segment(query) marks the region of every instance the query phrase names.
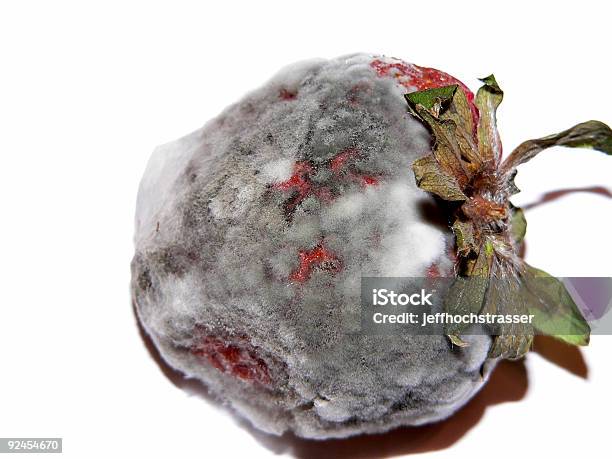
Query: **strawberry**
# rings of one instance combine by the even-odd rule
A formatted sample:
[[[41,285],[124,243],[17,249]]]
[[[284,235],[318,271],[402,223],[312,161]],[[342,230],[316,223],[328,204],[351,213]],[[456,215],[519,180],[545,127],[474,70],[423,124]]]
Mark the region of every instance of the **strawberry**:
[[[533,336],[505,326],[497,333],[468,334],[461,326],[444,327],[444,334],[370,334],[363,330],[360,285],[365,277],[423,278],[427,286],[445,278],[453,281],[444,296],[435,303],[442,313],[473,312],[477,318],[490,313],[525,313],[512,305],[525,288],[536,295],[521,306],[538,318],[536,330],[579,345],[588,342],[588,325],[557,280],[525,264],[517,253],[526,228],[523,213],[511,204],[516,167],[550,145],[587,146],[611,153],[610,129],[601,122],[586,122],[556,136],[525,142],[502,162],[501,143],[495,127],[495,111],[503,92],[490,76],[475,96],[463,83],[446,73],[386,57],[358,54],[325,61],[310,61],[284,69],[261,88],[245,96],[193,134],[158,148],[153,154],[139,187],[136,217],[135,254],[132,264],[132,293],[139,319],[168,364],[202,383],[260,429],[277,435],[289,430],[307,438],[327,438],[385,431],[400,425],[417,425],[445,418],[461,407],[483,386],[498,358],[518,358],[528,350]],[[491,301],[486,295],[502,285],[496,296],[510,301]],[[547,301],[553,291],[559,302]]]

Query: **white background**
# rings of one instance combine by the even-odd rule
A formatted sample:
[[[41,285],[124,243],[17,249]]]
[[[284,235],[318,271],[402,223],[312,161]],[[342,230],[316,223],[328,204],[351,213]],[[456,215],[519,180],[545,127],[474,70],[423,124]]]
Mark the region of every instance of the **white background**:
[[[406,429],[382,436],[323,443],[269,438],[244,427],[224,411],[182,385],[177,375],[165,375],[142,343],[131,308],[128,285],[135,198],[138,183],[152,148],[190,132],[286,64],[303,58],[330,57],[357,51],[383,53],[447,71],[476,89],[476,79],[494,71],[507,96],[499,112],[501,134],[508,151],[524,139],[546,135],[591,118],[612,122],[610,9],[605,2],[504,2],[468,2],[306,1],[298,3],[227,2],[34,2],[5,0],[0,7],[0,280],[0,437],[63,436],[65,456],[73,458],[100,457],[269,457],[276,454],[327,457],[373,457],[419,453],[432,457],[527,456],[543,453],[553,456],[609,457],[609,423],[611,386],[610,337],[593,337],[591,347],[578,351],[544,342],[523,363],[503,364],[481,394],[469,406],[447,422],[420,429]],[[527,261],[558,275],[612,276],[612,200],[598,193],[575,193],[528,210]],[[612,186],[612,159],[594,152],[554,149],[520,169],[518,205],[532,203],[544,192],[570,187]]]

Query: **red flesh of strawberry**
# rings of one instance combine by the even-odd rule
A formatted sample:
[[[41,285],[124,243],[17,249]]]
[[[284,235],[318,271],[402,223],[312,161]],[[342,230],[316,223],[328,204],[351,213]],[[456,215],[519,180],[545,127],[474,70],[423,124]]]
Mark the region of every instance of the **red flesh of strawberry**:
[[[299,266],[290,276],[291,281],[303,282],[309,279],[314,268],[317,268],[334,273],[338,272],[341,268],[341,263],[337,257],[321,243],[311,250],[299,250]]]
[[[474,95],[467,86],[460,81],[448,74],[439,70],[401,62],[387,63],[379,59],[376,59],[371,62],[370,66],[374,69],[379,77],[392,77],[396,79],[399,84],[407,88],[415,88],[420,91],[455,84],[459,85],[465,93],[472,112],[472,116],[474,121],[474,127],[478,123],[479,115],[478,110],[474,103]]]
[[[242,337],[238,339],[228,340],[223,339],[218,336],[207,334],[201,338],[196,347],[192,348],[191,353],[205,359],[214,367],[221,372],[230,374],[243,380],[267,385],[271,383],[271,379],[268,367],[263,359],[259,357],[254,346],[252,346],[246,338]]]

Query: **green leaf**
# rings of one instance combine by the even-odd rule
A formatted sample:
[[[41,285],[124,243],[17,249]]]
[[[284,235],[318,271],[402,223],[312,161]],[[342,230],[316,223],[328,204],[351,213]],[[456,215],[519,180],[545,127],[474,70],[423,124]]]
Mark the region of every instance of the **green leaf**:
[[[478,146],[481,159],[486,163],[493,165],[497,164],[501,159],[502,151],[501,142],[496,125],[496,111],[503,98],[503,93],[496,81],[494,76],[492,75],[480,80],[485,83],[478,91],[475,100],[475,104],[479,110],[480,117],[477,129]]]
[[[590,337],[590,327],[562,282],[545,272],[525,264],[526,270],[523,280],[525,287],[525,294],[527,298],[532,297],[528,301],[528,307],[529,313],[534,315],[532,324],[536,330],[543,334],[553,336],[568,343],[576,345],[587,345]]]
[[[519,165],[528,161],[545,149],[556,146],[562,146],[580,148],[591,148],[612,156],[612,131],[609,126],[601,122],[592,120],[577,125],[560,133],[537,139],[529,140],[522,143],[517,147],[505,161],[501,168],[501,173],[505,176],[508,181]]]
[[[489,357],[496,358],[517,359],[529,351],[533,338],[534,330],[542,334],[548,335],[574,345],[585,345],[589,343],[590,328],[562,282],[546,273],[523,263],[524,271],[521,276],[496,276],[489,284],[487,295],[481,314],[518,315],[528,314],[534,316],[531,325],[510,323],[500,324],[489,352]],[[502,268],[501,273],[508,270]]]
[[[521,208],[516,207],[512,206],[512,213],[510,225],[511,225],[511,233],[515,242],[520,243],[522,242],[526,233],[527,225],[526,219],[523,212]]]
[[[484,78],[478,79],[481,81],[486,84],[484,85],[489,88],[493,91],[498,92],[503,94],[493,74],[490,75]]]
[[[443,170],[441,166],[431,154],[415,161],[413,164],[413,169],[417,185],[422,189],[449,201],[463,201],[467,199],[455,177]]]
[[[416,111],[417,105],[420,105],[431,111],[431,110],[438,111],[435,106],[440,106],[452,99],[458,85],[450,85],[447,86],[418,91],[406,94],[405,97],[410,107]]]

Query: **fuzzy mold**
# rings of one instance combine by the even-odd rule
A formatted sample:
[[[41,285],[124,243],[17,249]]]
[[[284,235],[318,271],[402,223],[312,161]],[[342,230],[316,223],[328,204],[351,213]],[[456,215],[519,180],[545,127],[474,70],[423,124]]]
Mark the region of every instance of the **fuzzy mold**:
[[[488,336],[471,336],[469,348],[453,348],[444,336],[369,336],[359,333],[361,276],[424,276],[452,272],[454,238],[449,228],[436,222],[434,199],[417,187],[410,165],[430,150],[430,135],[424,126],[407,112],[404,93],[459,82],[447,74],[386,57],[358,54],[327,60],[308,61],[290,66],[190,135],[157,148],[150,159],[138,192],[132,290],[138,317],[167,363],[187,376],[199,380],[258,428],[277,435],[289,430],[302,437],[318,439],[387,431],[397,426],[423,424],[446,418],[467,402],[485,382],[496,361],[486,359],[491,340]]]

